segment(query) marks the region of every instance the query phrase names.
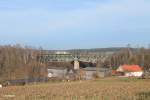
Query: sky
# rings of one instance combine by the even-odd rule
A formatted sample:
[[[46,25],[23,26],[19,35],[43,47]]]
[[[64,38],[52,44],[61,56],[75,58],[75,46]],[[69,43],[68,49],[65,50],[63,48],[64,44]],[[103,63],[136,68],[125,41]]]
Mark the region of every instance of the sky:
[[[45,49],[66,49],[87,48],[94,48],[117,47],[122,47],[128,44],[132,46],[147,46],[150,42],[150,0],[0,0],[0,45],[14,44],[18,44],[31,46],[36,47],[42,47]]]

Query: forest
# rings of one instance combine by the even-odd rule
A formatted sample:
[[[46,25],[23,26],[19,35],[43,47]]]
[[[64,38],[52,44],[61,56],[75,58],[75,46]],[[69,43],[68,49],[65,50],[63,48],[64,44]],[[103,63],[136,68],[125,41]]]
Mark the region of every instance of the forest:
[[[39,52],[40,54],[40,50],[33,48],[27,46],[23,47],[22,46],[17,44],[18,45],[10,45],[0,46],[0,81],[8,80],[21,79],[29,78],[34,77],[41,77],[45,75],[46,69],[44,64],[40,64],[42,63],[36,61],[36,57]]]

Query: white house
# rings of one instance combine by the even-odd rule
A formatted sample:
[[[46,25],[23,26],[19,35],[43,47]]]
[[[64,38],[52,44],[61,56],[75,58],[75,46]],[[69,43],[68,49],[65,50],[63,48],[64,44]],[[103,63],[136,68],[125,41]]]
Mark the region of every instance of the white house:
[[[117,72],[124,73],[122,74],[126,77],[140,77],[144,74],[143,73],[142,67],[141,67],[138,65],[122,65],[118,67]]]
[[[138,71],[140,72],[126,72],[125,75],[127,77],[133,76],[136,77],[141,77],[143,75],[143,71]]]

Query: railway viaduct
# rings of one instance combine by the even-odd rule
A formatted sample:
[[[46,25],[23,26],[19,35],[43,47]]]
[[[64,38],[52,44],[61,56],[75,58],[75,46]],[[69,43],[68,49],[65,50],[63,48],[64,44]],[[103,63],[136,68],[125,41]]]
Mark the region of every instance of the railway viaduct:
[[[107,57],[108,56],[104,56],[100,55],[102,56],[90,55],[83,55],[77,54],[79,55],[74,55],[69,53],[61,54],[53,53],[55,54],[40,54],[37,56],[37,60],[43,63],[56,62],[74,62],[74,69],[79,69],[80,65],[79,63],[88,63],[93,64],[97,65],[96,64],[98,60],[105,61],[105,60]]]

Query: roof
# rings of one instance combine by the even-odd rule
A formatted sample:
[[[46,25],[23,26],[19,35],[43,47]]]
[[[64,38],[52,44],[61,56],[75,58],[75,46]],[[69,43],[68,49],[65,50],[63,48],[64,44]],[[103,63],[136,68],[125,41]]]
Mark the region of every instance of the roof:
[[[111,74],[115,75],[113,74],[117,74],[117,71],[116,70],[112,70],[111,73]]]
[[[133,72],[142,71],[142,67],[141,67],[138,65],[122,65],[116,70],[120,72],[127,71]]]
[[[108,68],[103,68],[91,67],[82,68],[85,69],[83,70],[90,71],[95,71],[97,70],[102,71],[106,71],[110,69]]]
[[[66,67],[56,67],[50,66],[52,67],[48,67],[48,69],[53,69],[60,70],[64,70],[68,68]]]

